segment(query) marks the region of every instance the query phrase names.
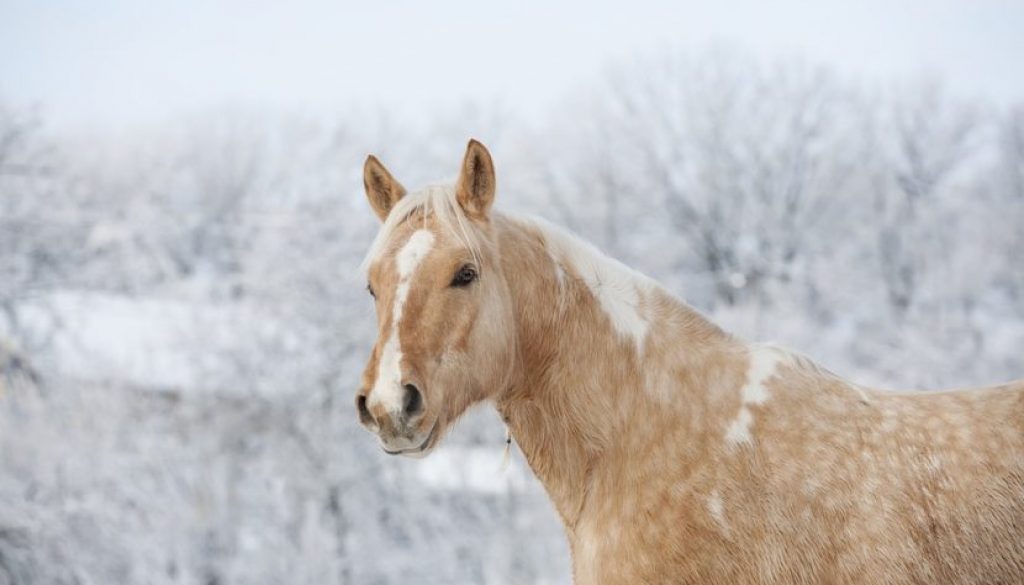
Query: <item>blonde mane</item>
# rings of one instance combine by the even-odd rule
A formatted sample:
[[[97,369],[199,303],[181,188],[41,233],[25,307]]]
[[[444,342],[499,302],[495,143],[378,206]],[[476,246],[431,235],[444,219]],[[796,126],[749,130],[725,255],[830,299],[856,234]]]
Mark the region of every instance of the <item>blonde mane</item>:
[[[469,226],[470,220],[458,202],[455,189],[449,185],[431,185],[401,198],[390,212],[360,265],[360,272],[366,274],[371,264],[381,255],[397,228],[408,220],[418,218],[425,223],[427,218],[433,216],[439,227],[446,231],[468,248],[476,262],[480,262],[479,245],[475,232]]]

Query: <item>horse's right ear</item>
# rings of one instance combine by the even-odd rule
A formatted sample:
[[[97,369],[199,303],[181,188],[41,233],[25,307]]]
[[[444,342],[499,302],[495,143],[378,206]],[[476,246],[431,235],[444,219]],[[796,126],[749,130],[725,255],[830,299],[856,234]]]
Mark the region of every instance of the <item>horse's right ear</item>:
[[[404,187],[398,182],[375,156],[369,155],[364,164],[364,186],[368,200],[375,213],[383,223],[386,219],[394,205],[406,194]]]

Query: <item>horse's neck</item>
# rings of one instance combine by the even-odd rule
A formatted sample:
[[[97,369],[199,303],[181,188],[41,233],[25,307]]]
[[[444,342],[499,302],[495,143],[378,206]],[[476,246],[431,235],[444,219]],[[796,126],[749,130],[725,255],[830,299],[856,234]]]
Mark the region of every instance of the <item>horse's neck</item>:
[[[655,418],[675,411],[665,404],[699,406],[698,384],[687,384],[688,378],[698,379],[712,353],[735,345],[727,335],[657,286],[637,275],[635,283],[623,282],[623,273],[602,274],[601,258],[579,257],[594,252],[583,247],[568,255],[564,246],[551,246],[553,235],[544,228],[520,221],[496,218],[503,267],[515,307],[519,357],[510,388],[499,396],[496,403],[530,465],[547,490],[567,527],[572,530],[585,503],[592,473],[609,472],[610,450],[621,449],[623,436]],[[699,418],[679,414],[679,425],[699,425]],[[694,371],[694,376],[677,374],[681,371]]]

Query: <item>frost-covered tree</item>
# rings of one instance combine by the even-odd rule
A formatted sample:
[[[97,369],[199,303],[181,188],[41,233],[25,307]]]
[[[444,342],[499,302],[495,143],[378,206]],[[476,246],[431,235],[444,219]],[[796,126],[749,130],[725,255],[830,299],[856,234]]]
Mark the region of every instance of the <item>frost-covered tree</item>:
[[[598,89],[570,105],[579,114],[562,118],[552,137],[555,147],[543,150],[545,162],[538,182],[556,210],[615,254],[625,254],[626,241],[636,257],[651,257],[654,250],[664,272],[688,275],[687,289],[700,305],[735,304],[744,296],[765,296],[764,288],[791,282],[807,269],[807,251],[834,242],[842,233],[840,220],[858,180],[856,170],[866,148],[858,136],[862,115],[851,93],[824,70],[799,64],[768,66],[727,52],[696,58],[676,57],[629,63],[613,68]]]
[[[957,182],[959,172],[967,170],[979,150],[981,123],[979,112],[972,106],[954,101],[937,84],[926,84],[897,95],[892,106],[878,113],[879,129],[877,135],[882,175],[876,181],[875,219],[878,223],[878,256],[889,303],[897,315],[905,313],[914,301],[933,250],[931,246],[939,235],[937,230],[950,226],[940,223],[938,211],[947,204],[942,198],[952,192],[966,198],[972,186]]]
[[[379,154],[408,188],[452,178],[467,136],[483,139],[496,155],[501,208],[541,214],[582,234],[618,258],[660,280],[735,333],[784,341],[864,382],[927,387],[989,383],[1021,373],[1024,315],[1024,108],[996,110],[928,84],[879,91],[820,67],[797,62],[770,63],[718,50],[696,55],[662,55],[619,63],[551,108],[541,124],[529,124],[503,105],[471,104],[414,121],[384,110],[343,109],[333,121],[262,110],[217,110],[182,116],[171,125],[112,136],[70,137],[52,133],[32,110],[0,109],[0,348],[0,400],[0,583],[270,583],[363,584],[415,583],[534,584],[563,582],[569,577],[566,544],[549,503],[518,460],[505,476],[498,473],[505,429],[492,413],[472,413],[435,456],[421,462],[387,459],[354,422],[352,393],[374,338],[373,309],[357,267],[378,226],[362,193],[361,168],[367,152]]]

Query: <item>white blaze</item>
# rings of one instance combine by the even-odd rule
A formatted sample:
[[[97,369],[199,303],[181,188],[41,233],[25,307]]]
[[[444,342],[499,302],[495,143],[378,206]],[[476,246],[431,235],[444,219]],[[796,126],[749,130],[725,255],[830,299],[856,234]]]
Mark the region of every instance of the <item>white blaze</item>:
[[[405,302],[410,290],[412,277],[416,270],[433,246],[435,236],[428,230],[422,229],[415,232],[398,252],[396,262],[399,278],[392,310],[391,330],[385,343],[378,365],[378,373],[374,387],[369,397],[369,407],[381,404],[389,411],[401,411],[403,401],[401,361],[402,354],[399,336],[399,328]]]

